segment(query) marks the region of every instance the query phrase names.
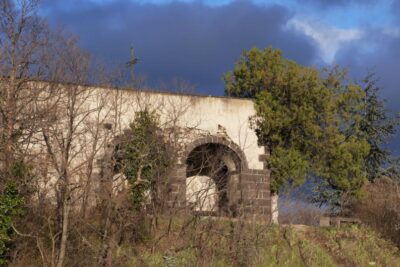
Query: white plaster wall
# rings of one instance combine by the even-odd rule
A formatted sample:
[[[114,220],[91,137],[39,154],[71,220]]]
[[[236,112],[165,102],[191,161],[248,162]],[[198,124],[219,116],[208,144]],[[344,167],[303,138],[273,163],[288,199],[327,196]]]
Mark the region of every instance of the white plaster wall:
[[[199,128],[208,131],[212,134],[217,134],[219,125],[223,126],[226,130],[227,135],[242,149],[247,159],[249,168],[254,169],[262,169],[263,165],[259,160],[259,155],[264,153],[262,148],[257,146],[257,138],[253,130],[249,126],[249,117],[255,114],[253,104],[250,100],[234,99],[208,97],[206,98],[202,98],[195,102],[194,104],[188,112],[188,120],[191,118],[195,118],[200,121]]]
[[[215,183],[211,177],[205,176],[194,176],[186,178],[186,198],[188,205],[193,207],[191,208],[196,211],[217,211],[218,197],[218,191]]]
[[[164,127],[178,126],[182,129],[191,129],[195,132],[199,131],[205,134],[224,136],[239,146],[245,154],[249,169],[263,169],[263,163],[259,161],[259,155],[264,154],[263,148],[257,145],[257,138],[254,131],[249,126],[249,117],[255,114],[253,102],[249,100],[218,97],[208,97],[155,92],[145,92],[133,90],[79,86],[75,86],[81,89],[78,114],[75,123],[79,125],[74,134],[70,154],[69,173],[72,182],[84,184],[89,180],[93,180],[100,172],[100,166],[95,162],[104,158],[108,145],[125,129],[129,129],[129,123],[134,120],[135,112],[142,110],[146,107],[156,110],[161,117],[161,121]],[[34,143],[29,146],[35,156],[31,159],[47,173],[39,183],[49,196],[54,196],[54,188],[59,178],[53,163],[49,158],[42,134],[37,133]],[[53,151],[55,156],[54,161],[60,163],[62,159],[62,152],[57,144],[57,138],[65,137],[65,126],[67,122],[66,112],[67,94],[62,93],[64,89],[62,84],[49,86],[49,90],[43,91],[44,98],[57,86],[62,89],[56,92],[61,94],[60,99],[58,94],[54,95],[54,101],[58,100],[60,104],[55,110],[55,114],[58,119],[57,124],[52,126],[51,139],[54,144]],[[115,179],[116,190],[121,190],[120,184],[124,179]],[[112,130],[107,129],[103,124],[112,124]],[[96,184],[92,183],[90,192],[95,191]],[[76,189],[75,194],[80,195],[80,191]],[[98,133],[97,141],[93,138]],[[51,99],[47,104],[52,105]],[[90,175],[87,171],[92,168]],[[69,90],[67,86],[65,90]]]
[[[146,106],[155,109],[160,114],[162,122],[167,125],[174,123],[183,128],[188,127],[204,131],[212,135],[216,135],[221,133],[221,129],[226,132],[227,136],[242,149],[247,159],[249,169],[263,169],[263,164],[259,160],[259,155],[264,153],[263,148],[257,145],[257,137],[249,124],[249,117],[255,114],[253,103],[251,100],[219,97],[183,95],[167,93],[151,92],[142,92],[124,89],[118,91],[121,95],[121,118],[120,122],[123,128],[127,128],[129,124],[134,118],[135,111],[141,110]],[[110,102],[112,99],[112,93],[116,89],[99,88],[95,89],[104,94],[110,94]],[[177,119],[175,123],[174,118]]]

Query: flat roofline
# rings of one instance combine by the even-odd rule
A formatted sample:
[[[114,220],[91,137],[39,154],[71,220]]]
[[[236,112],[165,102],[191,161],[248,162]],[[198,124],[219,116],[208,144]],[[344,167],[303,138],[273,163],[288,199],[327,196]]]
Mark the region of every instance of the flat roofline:
[[[209,98],[225,99],[240,100],[249,101],[253,102],[251,98],[237,97],[227,96],[223,96],[207,95],[199,93],[176,92],[163,90],[150,89],[136,89],[129,87],[122,87],[112,86],[98,85],[85,83],[81,84],[70,82],[58,82],[42,80],[26,79],[26,82],[40,82],[52,84],[58,84],[74,86],[79,86],[97,88],[105,89],[110,90],[121,90],[125,91],[150,93],[159,94],[171,95],[184,96],[194,97]],[[1,78],[0,76],[0,80],[8,78]]]
[[[43,82],[53,84],[58,84],[74,86],[79,86],[97,88],[105,89],[110,90],[120,90],[134,92],[152,93],[157,94],[173,95],[180,96],[196,97],[205,98],[210,98],[225,99],[230,100],[228,99],[237,100],[252,101],[252,99],[248,98],[238,97],[226,96],[204,95],[206,94],[195,93],[177,92],[161,90],[151,89],[136,89],[129,87],[106,86],[105,85],[83,84],[74,83],[70,82],[56,82],[46,81],[42,80],[44,81],[37,81],[39,82]],[[29,80],[32,81],[36,81],[34,80]]]
[[[184,96],[196,97],[207,98],[230,99],[234,100],[238,100],[253,101],[251,100],[253,99],[240,97],[224,96],[209,95],[198,93],[174,92],[165,90],[149,89],[136,89],[128,87],[116,87],[98,86],[88,85],[86,86],[92,87],[96,87],[106,89],[118,90],[142,92],[146,93],[146,92],[150,93],[159,94],[171,95]]]
[[[176,92],[164,90],[150,89],[137,89],[130,87],[122,87],[110,86],[96,85],[84,84],[80,86],[93,87],[95,87],[104,89],[115,90],[121,90],[125,91],[150,93],[159,94],[171,95],[182,96],[196,97],[205,98],[210,98],[227,99],[238,100],[251,101],[253,100],[249,98],[237,97],[227,96],[223,96],[209,95],[198,93]],[[79,84],[67,83],[68,84],[74,85],[78,85],[79,87]]]

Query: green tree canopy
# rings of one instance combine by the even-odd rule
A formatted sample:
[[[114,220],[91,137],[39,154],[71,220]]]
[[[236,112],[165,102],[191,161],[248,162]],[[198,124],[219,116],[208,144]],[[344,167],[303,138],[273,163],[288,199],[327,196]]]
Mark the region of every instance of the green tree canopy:
[[[136,208],[140,208],[145,199],[146,191],[150,191],[153,202],[157,197],[157,187],[160,177],[164,175],[170,163],[171,154],[169,156],[168,148],[161,131],[159,119],[158,115],[153,111],[145,109],[136,113],[134,121],[131,122],[129,131],[124,138],[121,144],[120,159],[121,168],[131,185],[131,194],[133,203]]]
[[[363,90],[346,79],[346,73],[337,67],[330,70],[320,71],[314,68],[300,65],[293,61],[283,58],[281,51],[268,48],[262,50],[255,48],[243,53],[235,65],[233,72],[224,75],[226,95],[241,97],[254,98],[256,114],[251,120],[260,144],[266,146],[270,154],[267,163],[271,171],[271,192],[276,193],[288,182],[298,185],[302,184],[309,175],[321,177],[340,190],[357,194],[366,178],[366,174],[364,166],[364,159],[369,150],[369,145],[359,128],[364,96]]]

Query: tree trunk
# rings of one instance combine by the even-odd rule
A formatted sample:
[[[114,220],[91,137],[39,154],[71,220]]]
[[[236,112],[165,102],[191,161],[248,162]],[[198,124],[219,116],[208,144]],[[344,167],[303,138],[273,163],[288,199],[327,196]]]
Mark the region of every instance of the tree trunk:
[[[69,217],[70,205],[68,200],[64,199],[63,211],[62,226],[62,233],[60,247],[59,254],[59,258],[57,263],[57,267],[63,267],[66,252],[68,233],[69,221]]]
[[[277,193],[271,193],[271,222],[274,224],[279,224],[278,218],[279,214],[278,205],[278,199],[279,197]]]

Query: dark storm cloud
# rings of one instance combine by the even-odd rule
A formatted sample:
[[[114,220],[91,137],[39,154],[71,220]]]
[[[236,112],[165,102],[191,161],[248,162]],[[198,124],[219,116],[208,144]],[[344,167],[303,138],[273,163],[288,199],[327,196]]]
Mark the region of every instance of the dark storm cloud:
[[[117,1],[107,4],[84,4],[80,1],[72,0],[67,8],[57,1],[49,1],[43,6],[53,24],[65,25],[67,29],[80,36],[83,46],[110,63],[122,63],[129,60],[129,46],[133,46],[140,61],[137,67],[137,71],[145,74],[154,82],[170,80],[175,77],[180,77],[197,85],[203,93],[219,94],[223,92],[222,74],[231,69],[235,61],[243,50],[256,46],[261,48],[271,45],[284,51],[284,55],[303,64],[311,64],[316,57],[317,50],[312,40],[296,31],[286,28],[286,23],[292,17],[287,9],[281,6],[258,7],[254,5],[249,1],[237,1],[229,5],[218,7],[210,7],[197,2],[191,4],[175,3],[164,5],[141,5],[126,1]]]
[[[381,82],[386,89],[383,93],[386,98],[391,99],[400,99],[400,90],[397,89],[397,85],[400,84],[399,70],[400,48],[400,37],[389,33],[385,33],[377,29],[366,29],[367,33],[363,34],[366,36],[373,36],[373,40],[368,37],[343,47],[337,52],[336,60],[340,65],[347,66],[353,74],[354,77],[360,77],[366,74],[368,70],[373,70],[379,75]],[[397,106],[397,104],[392,102],[393,106]]]
[[[249,0],[237,0],[231,4],[219,7],[211,7],[201,4],[200,0],[190,4],[176,3],[161,5],[146,5],[123,0],[111,1],[106,4],[96,4],[92,1],[70,0],[44,0],[43,11],[53,24],[63,25],[70,31],[80,36],[83,46],[97,56],[112,64],[125,63],[129,58],[129,46],[134,46],[136,54],[140,61],[136,68],[138,72],[146,74],[153,84],[162,81],[168,81],[175,77],[180,77],[197,85],[201,92],[209,94],[223,94],[222,74],[231,69],[242,51],[255,46],[259,47],[272,46],[283,50],[285,56],[302,64],[309,65],[316,63],[320,60],[317,44],[301,33],[285,26],[295,14],[290,12],[288,8],[281,6],[256,6]],[[352,76],[356,79],[360,79],[370,70],[374,70],[380,78],[380,84],[384,86],[383,96],[387,99],[389,107],[394,111],[400,112],[399,102],[400,98],[400,35],[396,32],[400,27],[400,1],[393,1],[391,10],[395,25],[386,32],[381,28],[365,28],[363,38],[349,42],[340,48],[336,55],[335,62],[349,69]],[[367,5],[380,3],[376,0],[296,0],[301,4],[306,4],[311,8],[345,8],[351,5]],[[392,150],[400,156],[400,137],[391,142]]]

